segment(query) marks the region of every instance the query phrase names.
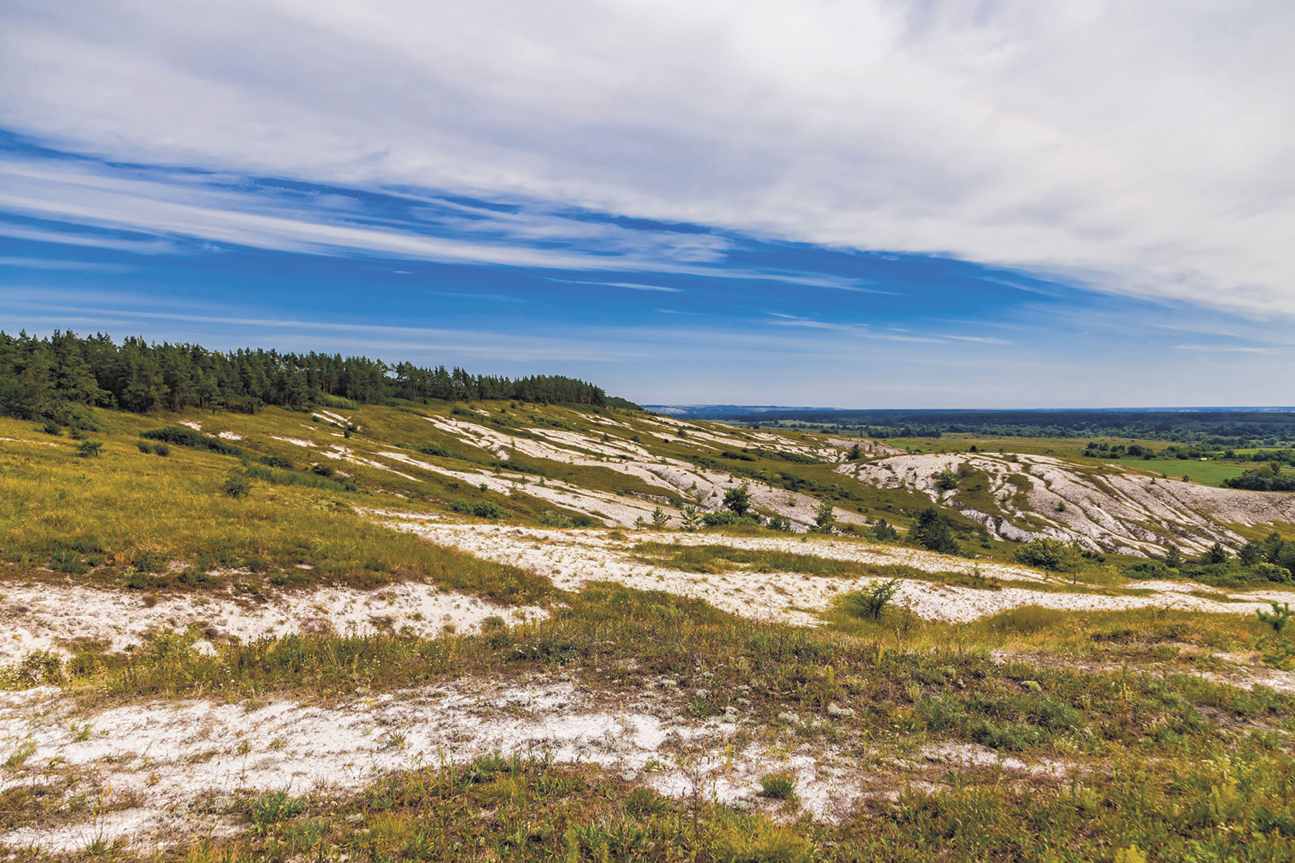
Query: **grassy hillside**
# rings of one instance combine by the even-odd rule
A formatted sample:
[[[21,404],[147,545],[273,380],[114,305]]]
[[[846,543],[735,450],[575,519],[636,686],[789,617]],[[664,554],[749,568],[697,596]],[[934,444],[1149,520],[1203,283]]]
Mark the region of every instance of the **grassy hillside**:
[[[1018,544],[985,540],[959,507],[1000,505],[986,474],[968,473],[940,506],[976,560],[858,539],[881,517],[907,530],[933,499],[914,483],[886,489],[841,472],[850,444],[820,435],[740,430],[605,407],[542,406],[506,400],[135,415],[89,408],[80,439],[30,420],[0,419],[0,617],[17,637],[38,613],[55,622],[50,644],[0,669],[0,844],[36,859],[301,860],[981,861],[1295,859],[1295,825],[1290,818],[1295,679],[1288,642],[1252,612],[1283,592],[1267,582],[1262,594],[1183,583],[1161,594],[1121,573],[1114,556],[1064,573],[1001,566]],[[757,513],[809,521],[823,497],[837,506],[837,538],[747,526],[679,532],[687,505],[713,509],[748,481]],[[450,611],[481,597],[493,602],[480,628],[420,636],[396,620],[408,585],[425,588]],[[122,628],[149,612],[159,623],[121,650],[75,627],[105,624],[98,609],[38,607],[45,597],[95,598],[84,587],[112,598]],[[285,618],[293,596],[313,627],[238,638],[220,617]],[[372,624],[364,633],[326,624],[347,603]],[[502,612],[525,604],[543,612],[510,628]],[[953,607],[1003,611],[922,617],[918,609]],[[379,522],[423,525],[436,544]],[[752,613],[744,589],[783,617]]]

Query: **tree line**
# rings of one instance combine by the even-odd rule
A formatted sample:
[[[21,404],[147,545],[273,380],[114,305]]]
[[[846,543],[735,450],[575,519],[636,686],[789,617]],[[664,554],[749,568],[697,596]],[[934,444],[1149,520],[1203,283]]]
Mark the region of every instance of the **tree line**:
[[[79,407],[93,405],[141,413],[190,407],[251,413],[268,404],[298,408],[312,402],[346,408],[351,403],[381,403],[394,400],[425,402],[431,399],[450,401],[509,399],[529,402],[604,406],[608,401],[602,388],[564,376],[536,376],[514,379],[500,376],[474,375],[460,368],[422,368],[406,362],[391,365],[376,359],[316,353],[300,354],[261,349],[241,349],[230,352],[213,351],[195,344],[148,343],[140,337],[128,337],[118,344],[106,334],[84,337],[60,330],[45,338],[30,337],[25,331],[14,337],[0,331],[0,414],[28,419],[45,418],[72,424],[85,413]]]

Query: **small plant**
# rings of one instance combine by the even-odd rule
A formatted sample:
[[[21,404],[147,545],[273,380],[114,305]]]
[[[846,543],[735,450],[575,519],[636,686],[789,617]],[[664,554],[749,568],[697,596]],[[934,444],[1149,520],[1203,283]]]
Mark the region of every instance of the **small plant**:
[[[1279,635],[1285,630],[1292,616],[1289,602],[1280,604],[1276,602],[1271,602],[1273,613],[1269,614],[1260,609],[1255,612],[1260,621],[1271,626],[1275,634]]]
[[[780,532],[792,532],[792,524],[788,519],[780,515],[775,515],[770,520],[767,526],[772,530]]]
[[[96,458],[100,456],[103,446],[103,442],[86,440],[81,443],[76,451],[77,457],[86,458]]]
[[[259,459],[260,463],[269,467],[281,469],[292,469],[292,465],[291,461],[284,457],[280,456],[264,456]]]
[[[875,525],[871,528],[870,533],[871,537],[877,541],[895,541],[899,539],[899,533],[883,519],[879,519]]]
[[[54,553],[51,558],[51,569],[60,572],[77,575],[86,573],[89,568],[86,564],[82,562],[81,557],[76,551],[70,550]]]
[[[252,821],[257,832],[263,831],[268,825],[294,817],[304,811],[305,803],[300,799],[292,797],[284,790],[262,793],[253,801],[251,809]]]
[[[832,533],[833,526],[835,519],[833,501],[831,497],[826,497],[821,500],[815,516],[815,524],[814,531],[827,534]]]
[[[1083,548],[1075,541],[1068,543],[1056,539],[1040,538],[1031,541],[1015,551],[1014,556],[1017,562],[1055,572],[1075,572],[1079,567],[1083,558]]]
[[[246,498],[251,493],[251,484],[247,476],[237,471],[231,471],[222,487],[222,492],[231,498],[240,499]]]
[[[36,751],[36,746],[30,740],[21,744],[11,752],[2,765],[7,769],[15,770],[21,767]]]
[[[62,433],[62,428],[58,423],[51,419],[46,419],[36,430],[54,436],[60,436]]]
[[[850,596],[849,605],[852,611],[859,616],[871,618],[876,621],[880,620],[886,608],[890,604],[903,581],[899,577],[872,585],[870,588]]]
[[[701,528],[703,523],[702,517],[696,506],[688,505],[683,508],[681,518],[681,528],[686,532],[695,532]]]
[[[671,517],[669,516],[658,506],[654,510],[651,517],[654,527],[663,528],[671,521]]]
[[[790,800],[796,798],[796,784],[795,779],[792,775],[785,773],[775,773],[762,776],[760,780],[761,791],[760,796],[770,799],[779,800]]]

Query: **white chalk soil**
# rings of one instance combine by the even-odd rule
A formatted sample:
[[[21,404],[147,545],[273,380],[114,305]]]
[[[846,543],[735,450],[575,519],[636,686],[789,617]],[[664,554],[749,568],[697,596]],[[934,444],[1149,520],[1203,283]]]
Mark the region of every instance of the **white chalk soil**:
[[[28,583],[0,585],[0,666],[15,663],[32,651],[52,651],[68,656],[77,642],[93,642],[113,652],[144,644],[162,630],[183,632],[195,627],[202,636],[194,646],[202,652],[214,652],[214,642],[235,638],[245,641],[289,635],[330,633],[365,636],[387,631],[431,639],[447,632],[475,634],[489,618],[498,618],[506,625],[547,617],[547,611],[538,607],[499,606],[477,596],[440,590],[435,586],[410,581],[369,592],[343,587],[264,593],[259,601],[228,593],[142,595],[139,591],[99,589],[72,584]]]
[[[701,798],[790,818],[802,811],[820,820],[837,820],[869,796],[894,796],[899,785],[935,781],[946,767],[993,766],[1006,771],[1065,773],[1065,764],[1004,760],[979,747],[951,743],[935,747],[916,761],[880,757],[859,742],[849,719],[835,718],[844,733],[830,745],[801,744],[799,725],[822,723],[825,717],[785,717],[769,725],[734,711],[711,721],[691,720],[671,704],[677,700],[650,688],[632,703],[614,702],[570,681],[540,675],[517,683],[465,680],[449,685],[357,697],[333,706],[280,701],[257,706],[194,701],[126,705],[88,713],[50,687],[0,695],[0,753],[27,747],[23,763],[0,774],[0,790],[28,786],[58,787],[68,800],[88,796],[98,804],[49,823],[0,832],[0,847],[69,852],[122,838],[135,847],[156,848],[193,836],[227,836],[247,826],[233,809],[257,793],[285,790],[294,796],[355,792],[389,771],[464,762],[492,753],[549,759],[557,763],[595,765],[610,774],[672,796]],[[800,808],[789,812],[758,796],[761,776],[777,772],[794,776]]]
[[[740,616],[803,625],[816,625],[837,596],[886,580],[884,576],[849,578],[743,570],[719,574],[698,574],[647,563],[636,557],[632,546],[645,541],[687,546],[714,544],[739,549],[789,552],[876,566],[905,565],[931,573],[950,572],[979,575],[1021,585],[992,590],[913,579],[904,580],[893,600],[923,619],[966,622],[1029,604],[1062,610],[1119,610],[1149,607],[1252,615],[1256,609],[1267,609],[1274,596],[1295,597],[1293,593],[1218,594],[1219,600],[1190,595],[1185,589],[1218,593],[1209,587],[1168,582],[1133,583],[1128,587],[1152,591],[1149,595],[1117,596],[1078,592],[1043,591],[1044,574],[1026,567],[978,563],[945,555],[857,541],[822,538],[760,538],[678,533],[635,532],[620,538],[613,532],[528,529],[486,525],[460,525],[396,520],[387,525],[416,533],[430,541],[547,576],[559,588],[576,591],[593,582],[610,581],[643,590],[656,590],[699,599]]]
[[[864,463],[842,463],[835,470],[882,488],[909,488],[948,505],[959,505],[959,489],[940,490],[939,475],[967,470],[984,474],[990,483],[986,491],[998,502],[995,513],[964,506],[961,512],[1003,539],[1018,541],[1043,538],[1077,541],[1088,549],[1151,557],[1162,557],[1169,542],[1198,553],[1216,542],[1239,547],[1245,540],[1228,525],[1265,525],[1295,522],[1295,495],[1216,488],[1172,478],[1128,471],[1116,465],[1084,470],[1071,462],[1043,455],[939,454],[898,455]]]

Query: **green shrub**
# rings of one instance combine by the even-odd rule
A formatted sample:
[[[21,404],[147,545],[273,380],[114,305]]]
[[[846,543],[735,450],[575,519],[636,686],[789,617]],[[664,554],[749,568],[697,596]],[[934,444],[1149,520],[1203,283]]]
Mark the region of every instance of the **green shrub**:
[[[1021,563],[1056,572],[1073,572],[1078,569],[1083,558],[1083,551],[1077,542],[1067,543],[1057,539],[1040,538],[1031,541],[1015,551],[1014,558]]]
[[[902,583],[902,579],[894,578],[889,580],[871,585],[868,589],[849,595],[846,601],[846,607],[853,613],[860,617],[865,617],[879,621]]]
[[[228,496],[237,499],[245,498],[250,494],[251,488],[251,482],[246,474],[236,471],[231,471],[226,480],[222,488],[223,493]]]
[[[291,470],[293,466],[290,460],[281,456],[273,455],[275,456],[262,456],[259,460],[260,464],[273,468]]]
[[[480,501],[472,504],[471,513],[474,517],[489,519],[498,519],[507,517],[507,512],[500,506],[494,502],[486,501]]]
[[[706,527],[715,527],[745,525],[760,526],[762,522],[759,516],[753,514],[739,515],[727,509],[703,514],[702,519]]]
[[[238,456],[242,454],[241,450],[216,438],[210,437],[196,430],[184,426],[174,425],[142,432],[141,437],[148,439],[215,453],[225,455]]]
[[[1292,616],[1289,602],[1280,604],[1274,601],[1270,603],[1274,613],[1270,614],[1260,610],[1255,611],[1258,619],[1272,628],[1275,634],[1281,634],[1289,623]]]
[[[62,428],[58,423],[51,419],[46,419],[36,430],[54,436],[60,436],[62,433]]]
[[[305,803],[300,799],[291,797],[287,791],[282,790],[263,793],[254,800],[251,807],[251,817],[256,830],[263,830],[266,826],[294,817],[304,811]]]
[[[90,441],[88,440],[81,443],[76,451],[76,456],[82,458],[99,457],[103,447],[103,442],[99,441]]]
[[[1278,583],[1290,583],[1292,579],[1290,571],[1283,567],[1272,563],[1260,562],[1249,568],[1249,572],[1254,579]]]
[[[153,446],[153,454],[164,457],[168,457],[171,453],[170,447],[165,443],[158,443]]]

